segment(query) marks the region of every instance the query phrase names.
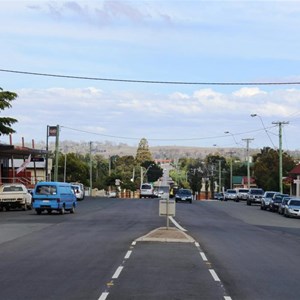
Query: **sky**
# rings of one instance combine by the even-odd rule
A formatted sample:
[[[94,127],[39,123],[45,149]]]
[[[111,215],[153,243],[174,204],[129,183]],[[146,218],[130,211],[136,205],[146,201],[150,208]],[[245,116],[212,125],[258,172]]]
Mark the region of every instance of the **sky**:
[[[19,121],[12,127],[18,132],[13,135],[13,143],[20,143],[23,136],[26,143],[45,141],[47,126],[60,125],[60,140],[110,142],[137,146],[141,138],[146,138],[150,146],[246,147],[246,139],[251,139],[250,148],[279,147],[279,123],[282,124],[282,146],[284,150],[300,149],[299,131],[300,127],[300,83],[300,26],[300,1],[197,1],[181,0],[129,1],[28,1],[0,0],[1,9],[0,16],[0,88],[19,94],[11,108],[0,112],[1,116],[11,116]],[[9,143],[8,136],[0,136],[0,142]]]

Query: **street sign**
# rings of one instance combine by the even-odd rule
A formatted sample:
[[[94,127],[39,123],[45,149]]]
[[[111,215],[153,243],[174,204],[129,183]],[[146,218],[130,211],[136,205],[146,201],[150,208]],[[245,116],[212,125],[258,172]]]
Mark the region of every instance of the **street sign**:
[[[175,201],[173,200],[160,200],[159,205],[159,216],[175,216]]]

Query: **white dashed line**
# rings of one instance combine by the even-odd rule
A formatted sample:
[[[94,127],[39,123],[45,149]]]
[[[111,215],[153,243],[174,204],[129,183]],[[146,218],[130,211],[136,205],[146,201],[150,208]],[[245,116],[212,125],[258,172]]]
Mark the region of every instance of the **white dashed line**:
[[[112,279],[117,279],[122,271],[123,270],[123,266],[122,266],[118,267],[118,268],[112,277]]]
[[[202,256],[203,261],[208,261],[208,260],[204,252],[200,252],[201,258]]]
[[[199,248],[200,246],[198,242],[195,242],[195,246]]]
[[[100,300],[105,300],[107,297],[109,293],[107,292],[103,292],[99,298],[97,299]]]
[[[217,274],[216,273],[213,269],[209,269],[210,272],[212,276],[215,281],[220,281],[220,280]]]
[[[233,299],[229,296],[224,296],[224,299],[227,300],[231,300]]]
[[[136,241],[133,241],[131,245],[134,246],[136,245]]]
[[[187,230],[183,228],[183,227],[178,224],[172,216],[169,216],[169,218],[174,225],[180,230],[186,232]]]
[[[130,249],[126,254],[124,258],[127,259],[129,258],[132,253],[132,252]]]

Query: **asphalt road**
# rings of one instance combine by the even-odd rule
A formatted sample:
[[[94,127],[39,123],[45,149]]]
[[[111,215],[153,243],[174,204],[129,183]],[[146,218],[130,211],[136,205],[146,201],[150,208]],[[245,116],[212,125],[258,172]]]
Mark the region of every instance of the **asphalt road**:
[[[87,198],[79,204],[76,214],[36,215],[34,211],[12,211],[0,213],[0,299],[10,300],[29,299],[33,300],[48,299],[58,300],[149,299],[265,299],[299,299],[300,289],[298,282],[300,263],[300,220],[283,218],[276,213],[261,211],[258,206],[248,206],[243,202],[196,201],[192,204],[177,203],[175,219],[195,241],[194,243],[135,242],[136,239],[156,228],[165,226],[166,219],[158,216],[158,199],[95,199]]]

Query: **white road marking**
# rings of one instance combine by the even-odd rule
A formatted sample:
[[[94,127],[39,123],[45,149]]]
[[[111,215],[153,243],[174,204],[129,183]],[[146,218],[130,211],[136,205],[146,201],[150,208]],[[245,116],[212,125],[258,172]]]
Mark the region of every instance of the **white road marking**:
[[[212,276],[215,281],[220,281],[220,280],[217,274],[216,273],[213,269],[209,269],[210,272]]]
[[[132,253],[131,249],[130,251],[127,252],[124,258],[127,259],[129,258]]]
[[[224,296],[224,299],[227,300],[231,300],[233,299],[229,296]]]
[[[200,246],[198,242],[195,242],[195,246],[197,247],[201,247]]]
[[[183,227],[178,224],[172,216],[169,216],[169,218],[174,225],[179,229],[182,231],[186,232],[187,230],[183,228]]]
[[[123,266],[122,266],[118,267],[118,268],[112,277],[112,279],[117,279],[122,271],[123,270]]]
[[[131,245],[134,246],[136,245],[136,241],[133,241]]]
[[[201,258],[202,256],[203,261],[208,261],[208,260],[204,252],[200,252]]]
[[[97,299],[100,300],[105,300],[107,297],[109,293],[107,292],[103,292],[99,298]]]

